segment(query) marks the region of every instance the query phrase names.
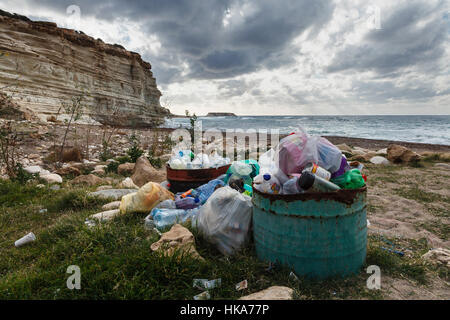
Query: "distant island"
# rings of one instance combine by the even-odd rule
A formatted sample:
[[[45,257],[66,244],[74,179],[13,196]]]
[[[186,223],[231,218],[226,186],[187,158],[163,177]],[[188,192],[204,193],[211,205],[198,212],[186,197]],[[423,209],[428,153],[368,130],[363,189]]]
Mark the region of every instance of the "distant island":
[[[237,117],[234,113],[220,112],[211,112],[207,114],[206,117],[213,117],[226,116],[230,116]]]

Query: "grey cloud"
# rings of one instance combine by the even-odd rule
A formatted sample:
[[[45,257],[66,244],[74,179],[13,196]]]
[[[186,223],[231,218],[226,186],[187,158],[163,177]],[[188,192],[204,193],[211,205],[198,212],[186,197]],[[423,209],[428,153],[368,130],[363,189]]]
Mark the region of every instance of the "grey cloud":
[[[269,0],[250,1],[246,0],[182,0],[160,1],[155,0],[141,1],[95,1],[79,0],[76,4],[80,6],[83,16],[93,16],[98,19],[113,20],[120,17],[140,22],[142,31],[156,34],[162,44],[161,53],[154,55],[148,51],[141,54],[153,64],[156,77],[163,81],[181,81],[181,62],[188,62],[191,72],[185,78],[206,79],[224,79],[251,72],[264,68],[270,69],[295,62],[292,58],[297,52],[290,44],[291,40],[309,28],[318,29],[331,18],[334,7],[332,1],[322,0],[311,1],[303,0],[286,0],[281,2]],[[225,12],[228,8],[240,7],[250,3],[254,9],[242,19],[241,23],[231,22],[226,28],[222,23]],[[50,9],[64,12],[67,6],[73,4],[72,0],[57,1],[53,0],[36,1],[36,5],[45,5]],[[231,14],[239,15],[238,11]],[[169,58],[168,54],[174,55]]]
[[[361,44],[349,46],[338,52],[333,62],[327,68],[328,72],[337,72],[346,70],[353,71],[372,71],[385,77],[397,75],[399,71],[411,66],[437,70],[439,66],[439,59],[445,54],[445,46],[448,41],[449,33],[449,25],[448,20],[444,19],[445,2],[441,1],[436,6],[430,6],[426,1],[409,1],[402,6],[393,10],[387,18],[383,19],[389,12],[381,11],[381,30],[370,30]],[[437,14],[438,18],[430,19]]]

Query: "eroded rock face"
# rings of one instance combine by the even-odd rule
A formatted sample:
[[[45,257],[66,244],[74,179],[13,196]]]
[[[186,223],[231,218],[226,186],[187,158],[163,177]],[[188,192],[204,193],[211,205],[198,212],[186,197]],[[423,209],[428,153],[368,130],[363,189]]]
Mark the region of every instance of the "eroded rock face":
[[[402,163],[414,162],[420,160],[420,155],[416,153],[405,147],[399,145],[393,144],[392,144],[388,146],[387,151],[387,159],[392,162],[395,163]]]
[[[161,107],[159,101],[161,94],[157,87],[149,63],[142,60],[138,53],[130,52],[118,45],[110,45],[74,30],[58,28],[56,24],[49,22],[35,22],[22,17],[12,15],[0,10],[0,87],[8,86],[2,90],[7,94],[16,92],[13,98],[15,103],[34,112],[44,121],[49,115],[56,114],[62,102],[70,103],[73,97],[84,93],[90,115],[99,122],[123,126],[151,127],[162,122],[161,116],[169,114],[168,110]],[[118,116],[111,117],[113,110],[118,110]]]

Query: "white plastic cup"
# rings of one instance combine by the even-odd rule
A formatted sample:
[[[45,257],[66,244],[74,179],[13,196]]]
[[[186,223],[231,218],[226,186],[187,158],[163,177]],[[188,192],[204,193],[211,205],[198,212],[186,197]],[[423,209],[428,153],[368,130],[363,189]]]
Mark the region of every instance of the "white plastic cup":
[[[15,242],[15,246],[18,247],[19,247],[28,243],[36,240],[36,237],[33,232],[30,232],[30,233],[26,235],[20,239],[16,241]]]

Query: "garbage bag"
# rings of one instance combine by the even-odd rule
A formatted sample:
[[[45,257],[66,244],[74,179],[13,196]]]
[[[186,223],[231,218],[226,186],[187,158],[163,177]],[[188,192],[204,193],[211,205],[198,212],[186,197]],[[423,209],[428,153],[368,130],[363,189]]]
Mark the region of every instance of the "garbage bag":
[[[325,138],[318,136],[309,136],[300,127],[299,131],[284,138],[283,138],[275,149],[274,160],[278,165],[279,168],[287,175],[301,172],[306,165],[312,162],[317,164],[332,173],[340,169],[342,154],[340,150]]]
[[[226,255],[231,255],[240,249],[248,239],[252,215],[252,207],[251,198],[227,186],[226,186],[215,191],[205,204],[201,207],[195,224],[201,234],[210,242],[216,245],[220,252]]]
[[[146,213],[150,212],[153,208],[161,202],[168,200],[174,200],[174,195],[169,191],[158,184],[153,182],[149,182],[140,188],[137,192],[126,195],[122,197],[120,207],[120,213]]]

